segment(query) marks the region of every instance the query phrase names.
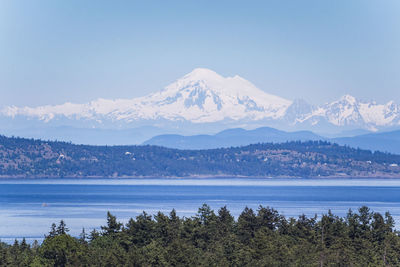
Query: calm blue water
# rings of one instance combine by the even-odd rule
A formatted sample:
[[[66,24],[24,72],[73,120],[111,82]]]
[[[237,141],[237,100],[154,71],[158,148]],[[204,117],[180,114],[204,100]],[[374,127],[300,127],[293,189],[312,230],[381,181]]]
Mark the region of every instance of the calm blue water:
[[[106,211],[112,211],[123,223],[145,210],[151,214],[161,211],[167,213],[174,207],[181,216],[193,216],[202,204],[206,203],[215,209],[226,205],[236,217],[246,206],[256,209],[259,205],[270,206],[287,216],[297,216],[303,213],[310,216],[325,213],[330,209],[337,215],[345,215],[349,208],[356,209],[365,204],[375,211],[381,212],[390,211],[395,218],[397,225],[400,225],[400,180],[390,179],[250,179],[222,179],[92,179],[88,180],[76,179],[40,179],[36,180],[22,179],[0,179],[0,240],[6,242],[11,242],[16,238],[26,237],[29,242],[35,239],[40,241],[49,230],[51,223],[64,219],[72,235],[78,235],[83,227],[88,231],[105,224]]]

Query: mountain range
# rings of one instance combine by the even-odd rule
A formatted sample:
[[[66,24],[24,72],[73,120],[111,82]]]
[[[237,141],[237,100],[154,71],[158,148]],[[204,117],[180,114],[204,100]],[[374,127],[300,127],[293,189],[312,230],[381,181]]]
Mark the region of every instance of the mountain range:
[[[169,85],[161,91],[142,97],[131,99],[118,99],[114,100],[100,99],[84,104],[67,103],[60,105],[51,105],[36,107],[23,107],[9,106],[2,109],[2,115],[10,117],[23,116],[48,122],[62,118],[74,120],[93,120],[100,124],[109,121],[129,123],[142,120],[153,121],[157,120],[178,121],[188,121],[194,123],[210,123],[226,121],[237,121],[283,120],[291,124],[299,124],[308,123],[315,125],[325,120],[335,126],[356,126],[357,128],[376,129],[383,127],[400,125],[400,107],[392,101],[385,104],[378,104],[374,102],[362,102],[350,95],[346,95],[336,101],[315,107],[302,100],[288,100],[274,95],[268,94],[258,88],[248,81],[239,76],[229,77],[223,77],[215,72],[207,69],[198,68]]]
[[[231,128],[254,128],[267,126],[287,131],[311,130],[319,134],[337,134],[343,131],[352,131],[361,129],[371,131],[394,130],[400,128],[400,106],[392,101],[385,104],[361,101],[347,94],[336,101],[316,106],[312,105],[301,99],[290,100],[267,93],[240,76],[224,77],[209,69],[198,68],[167,86],[163,90],[141,97],[130,99],[98,99],[85,104],[67,103],[60,105],[50,105],[35,107],[27,107],[7,106],[0,109],[1,130],[3,134],[40,138],[47,138],[84,143],[88,139],[93,144],[118,144],[121,138],[128,144],[138,144],[154,136],[167,133],[187,134],[210,134]],[[114,141],[109,136],[122,136]]]

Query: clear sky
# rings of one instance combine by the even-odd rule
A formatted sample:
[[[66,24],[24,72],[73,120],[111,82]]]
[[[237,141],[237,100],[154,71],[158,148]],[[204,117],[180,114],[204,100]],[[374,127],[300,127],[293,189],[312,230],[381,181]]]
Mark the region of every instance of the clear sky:
[[[56,104],[68,101],[81,103],[98,98],[132,98],[160,90],[166,85],[197,67],[209,68],[225,76],[239,75],[249,80],[264,91],[290,99],[303,98],[315,104],[334,100],[347,93],[365,100],[375,99],[378,103],[393,100],[400,104],[400,0],[373,0],[297,1],[293,0],[257,1],[204,1],[167,1],[35,0],[0,0],[0,105],[31,105]]]

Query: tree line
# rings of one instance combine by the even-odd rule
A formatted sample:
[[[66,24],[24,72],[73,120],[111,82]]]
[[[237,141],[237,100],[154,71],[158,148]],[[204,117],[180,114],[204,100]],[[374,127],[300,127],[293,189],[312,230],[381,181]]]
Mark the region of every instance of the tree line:
[[[215,212],[207,205],[203,205],[193,217],[179,217],[173,209],[168,215],[160,212],[152,216],[144,212],[135,218],[131,218],[126,224],[121,224],[113,214],[107,212],[107,224],[99,229],[87,233],[84,229],[79,237],[74,237],[68,234],[68,228],[64,221],[52,225],[42,244],[27,244],[25,240],[9,245],[0,242],[0,266],[6,266],[400,266],[400,237],[394,226],[394,220],[389,213],[382,214],[371,211],[368,207],[361,207],[355,212],[351,210],[342,218],[329,212],[319,217],[309,217],[302,215],[297,218],[286,218],[273,208],[261,206],[256,210],[245,208],[236,220],[225,206]]]
[[[227,148],[203,150],[182,150],[153,146],[99,146],[75,145],[70,143],[18,138],[11,138],[0,136],[0,176],[35,177],[187,177],[199,175],[204,176],[294,177],[325,177],[329,176],[350,177],[389,177],[400,176],[400,155],[378,152],[347,147],[323,141],[289,142],[278,144],[269,143]]]

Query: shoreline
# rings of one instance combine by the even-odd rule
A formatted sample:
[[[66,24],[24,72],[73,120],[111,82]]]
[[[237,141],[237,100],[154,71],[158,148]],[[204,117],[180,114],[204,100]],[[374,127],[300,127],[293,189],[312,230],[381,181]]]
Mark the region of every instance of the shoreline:
[[[200,179],[254,179],[252,180],[261,179],[267,180],[282,179],[291,179],[302,180],[313,179],[317,180],[332,179],[400,179],[400,174],[395,175],[389,175],[359,176],[310,176],[306,177],[292,176],[277,176],[273,177],[267,176],[251,176],[217,175],[207,175],[179,176],[119,176],[115,177],[99,176],[39,176],[0,176],[0,180],[5,179],[24,179],[28,180],[43,179],[73,179],[90,180],[99,179],[116,180],[114,179],[122,180],[126,179],[139,180],[148,179],[171,180]]]

